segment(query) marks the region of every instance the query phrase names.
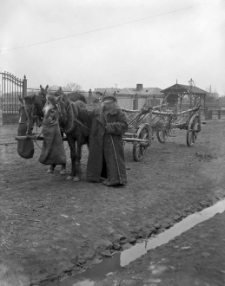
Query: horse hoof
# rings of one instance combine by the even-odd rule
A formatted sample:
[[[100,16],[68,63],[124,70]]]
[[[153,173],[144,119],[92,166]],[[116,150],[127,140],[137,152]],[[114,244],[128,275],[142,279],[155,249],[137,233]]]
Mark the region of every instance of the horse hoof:
[[[47,173],[52,174],[53,172],[53,170],[49,169],[48,168]]]
[[[73,180],[74,177],[73,176],[69,176],[65,179],[69,180]]]
[[[75,176],[73,180],[75,182],[81,181],[80,180],[80,178],[76,176]]]
[[[65,169],[60,171],[60,175],[66,175],[67,173]]]

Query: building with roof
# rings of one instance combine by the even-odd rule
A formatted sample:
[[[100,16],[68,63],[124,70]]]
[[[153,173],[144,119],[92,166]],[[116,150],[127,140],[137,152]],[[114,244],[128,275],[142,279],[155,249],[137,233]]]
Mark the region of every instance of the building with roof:
[[[114,94],[116,91],[116,93],[121,89],[115,88],[95,88],[94,93],[101,96],[105,93],[110,94]]]
[[[136,88],[125,88],[121,89],[116,93],[118,100],[119,105],[123,108],[134,109],[141,109],[144,105],[151,106],[155,106],[161,104],[163,100],[163,96],[161,92],[160,93],[161,89],[157,87],[145,87],[144,88],[142,84],[138,84],[137,83]]]
[[[190,85],[185,85],[177,83],[167,88],[160,91],[164,96],[164,102],[165,100],[168,104],[169,109],[170,108],[179,107],[180,110],[182,110],[182,104],[184,97],[189,97],[190,104],[190,108],[197,104],[198,103],[203,104],[205,110],[205,106],[206,96],[208,92],[196,86]]]
[[[132,88],[121,88],[123,89],[115,88],[96,88],[94,92],[100,95],[101,96],[105,93],[113,94],[117,97],[118,104],[121,108],[128,109],[140,109],[145,105],[149,106],[153,106],[158,105],[162,103],[164,97],[162,93],[161,94],[161,89],[156,87],[143,87],[143,84],[137,84],[136,87]]]

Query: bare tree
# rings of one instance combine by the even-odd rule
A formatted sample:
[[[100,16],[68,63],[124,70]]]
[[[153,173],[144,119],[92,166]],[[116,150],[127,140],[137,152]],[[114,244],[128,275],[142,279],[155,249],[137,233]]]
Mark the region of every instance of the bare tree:
[[[63,90],[68,91],[77,91],[81,89],[81,86],[79,84],[73,83],[69,83],[64,87],[62,87]]]
[[[81,88],[81,86],[75,83],[69,83],[65,86],[53,85],[49,87],[49,90],[56,90],[54,91],[58,90],[61,87],[63,91],[68,91],[70,92],[75,91],[79,91]]]

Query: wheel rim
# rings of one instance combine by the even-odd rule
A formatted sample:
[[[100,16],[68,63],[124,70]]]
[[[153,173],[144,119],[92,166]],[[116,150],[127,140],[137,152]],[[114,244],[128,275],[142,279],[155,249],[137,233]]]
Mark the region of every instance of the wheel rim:
[[[145,147],[146,146],[141,146],[141,145],[138,141],[134,142],[134,157],[135,161],[137,161],[141,160],[147,148],[147,146]],[[144,127],[138,135],[139,140],[140,139],[144,139],[144,140],[148,139],[148,129],[146,126],[145,129]]]
[[[140,136],[142,133],[142,135],[141,139],[145,139],[144,140],[148,139],[148,133],[149,133],[147,128],[144,128],[141,132]],[[147,149],[147,147],[141,146],[140,145],[142,156],[144,154]]]
[[[167,130],[161,130],[157,132],[157,138],[160,143],[165,143],[167,139],[169,131]]]
[[[190,144],[193,145],[195,141],[195,136],[193,131],[192,131],[188,134],[190,134]]]
[[[159,131],[159,136],[162,141],[165,141],[165,132],[161,131]]]
[[[143,154],[142,151],[140,143],[137,143],[136,152],[138,160],[139,159],[141,159]]]
[[[195,123],[192,125],[192,129],[188,130],[188,145],[190,146],[194,145],[195,142],[197,138],[199,127],[199,123],[195,122],[197,123]]]

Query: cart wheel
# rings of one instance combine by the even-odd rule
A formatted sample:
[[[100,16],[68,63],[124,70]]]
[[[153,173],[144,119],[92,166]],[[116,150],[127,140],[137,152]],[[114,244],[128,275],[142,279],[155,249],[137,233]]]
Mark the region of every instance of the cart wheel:
[[[161,131],[157,131],[157,138],[160,143],[165,143],[167,140],[169,134],[169,130],[159,130]]]
[[[133,145],[133,155],[134,161],[138,162],[139,161],[142,159],[144,154],[147,149],[148,145],[146,146],[142,146],[141,143],[136,141]],[[147,126],[145,125],[139,129],[137,138],[140,139],[148,140],[149,136],[149,131]]]
[[[198,133],[200,129],[199,121],[197,117],[195,117],[193,121],[192,119],[189,123],[187,132],[187,136],[186,138],[187,144],[189,147],[193,146],[197,138]]]

